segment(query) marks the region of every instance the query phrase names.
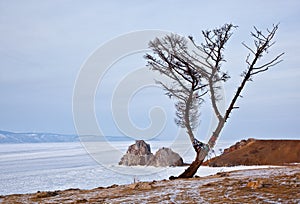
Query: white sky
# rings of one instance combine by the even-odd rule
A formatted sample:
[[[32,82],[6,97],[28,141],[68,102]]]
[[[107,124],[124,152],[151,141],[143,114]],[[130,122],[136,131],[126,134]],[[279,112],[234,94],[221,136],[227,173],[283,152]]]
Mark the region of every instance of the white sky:
[[[35,131],[44,132],[75,133],[72,115],[72,97],[75,81],[82,65],[91,53],[102,44],[113,38],[122,34],[138,30],[151,29],[167,30],[184,35],[193,35],[197,41],[201,42],[200,30],[215,28],[225,23],[233,23],[239,26],[232,37],[227,47],[226,54],[227,63],[225,67],[233,77],[226,86],[226,93],[227,99],[231,97],[239,81],[239,74],[245,67],[244,61],[247,51],[242,47],[241,42],[249,42],[250,37],[249,33],[254,25],[262,29],[269,27],[274,23],[281,23],[276,40],[277,44],[270,51],[270,57],[280,52],[285,52],[284,61],[269,72],[257,77],[253,83],[249,83],[244,92],[244,97],[239,102],[240,109],[233,113],[223,132],[223,139],[255,137],[262,138],[299,138],[300,126],[298,117],[300,113],[300,99],[299,88],[300,82],[299,55],[300,45],[298,39],[300,35],[300,2],[296,0],[276,1],[263,1],[259,0],[249,1],[181,1],[177,0],[159,1],[134,0],[128,1],[87,1],[55,0],[33,1],[0,0],[0,129],[15,131]],[[147,97],[154,99],[151,91],[144,94],[139,93],[145,100],[136,104],[132,120],[143,127],[147,126],[147,107],[151,106],[153,102],[145,103]],[[104,134],[109,135],[116,135],[120,134],[114,126],[110,111],[96,107],[99,122],[104,124]],[[162,92],[156,89],[155,101],[165,100],[161,103],[166,107],[169,120],[168,124],[173,124],[173,103],[161,96]],[[99,103],[111,99],[100,96],[100,91],[95,100]],[[201,118],[204,126],[205,118]],[[171,130],[174,126],[166,128]]]

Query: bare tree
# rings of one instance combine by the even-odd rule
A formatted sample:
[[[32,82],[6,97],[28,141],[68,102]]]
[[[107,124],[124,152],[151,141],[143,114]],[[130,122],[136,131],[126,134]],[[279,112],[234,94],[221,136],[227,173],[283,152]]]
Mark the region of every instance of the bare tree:
[[[273,25],[272,31],[267,29],[266,34],[254,27],[254,32],[251,33],[254,43],[254,49],[242,42],[242,44],[250,51],[246,59],[247,68],[242,74],[242,81],[224,114],[220,111],[217,103],[221,96],[219,92],[221,82],[226,82],[230,77],[227,73],[221,69],[225,59],[223,54],[226,44],[232,35],[232,30],[237,27],[231,24],[225,24],[222,27],[202,32],[204,39],[204,43],[198,45],[191,36],[185,38],[174,34],[168,35],[162,38],[156,38],[148,44],[154,53],[144,55],[151,70],[157,71],[168,78],[172,79],[172,83],[168,84],[161,81],[157,82],[166,90],[166,95],[176,99],[176,116],[175,120],[176,124],[183,128],[186,128],[187,133],[196,153],[196,158],[192,163],[182,174],[177,177],[170,177],[170,179],[179,178],[186,178],[193,177],[203,162],[208,153],[214,146],[221,132],[233,109],[237,108],[235,104],[247,82],[252,80],[253,76],[266,71],[281,61],[281,57],[284,53],[278,55],[268,62],[259,65],[260,60],[268,51],[270,47],[274,45],[274,36],[278,29],[278,25]],[[209,93],[209,98],[214,112],[217,118],[218,123],[207,144],[201,142],[195,138],[194,132],[199,123],[200,110],[200,106],[204,101],[204,96]]]

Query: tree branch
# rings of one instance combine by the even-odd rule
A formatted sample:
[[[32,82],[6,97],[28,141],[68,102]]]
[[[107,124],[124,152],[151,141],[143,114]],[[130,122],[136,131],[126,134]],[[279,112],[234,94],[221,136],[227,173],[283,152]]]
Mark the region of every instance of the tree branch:
[[[254,38],[256,49],[255,53],[252,52],[248,55],[246,61],[249,66],[247,70],[243,76],[245,76],[244,77],[233,98],[227,110],[226,109],[225,118],[224,116],[225,121],[228,119],[231,112],[234,108],[237,100],[245,86],[246,82],[250,80],[251,76],[267,71],[270,67],[274,66],[282,61],[283,60],[279,60],[280,58],[284,53],[282,53],[278,55],[272,60],[270,62],[266,63],[259,67],[254,68],[256,64],[263,55],[263,54],[267,53],[269,48],[274,44],[272,41],[278,28],[278,25],[273,25],[273,29],[271,31],[267,30],[269,35],[265,35],[255,27],[254,28],[256,33],[251,33]],[[248,61],[251,53],[254,55],[252,62]],[[248,48],[249,49],[247,45],[246,48]]]

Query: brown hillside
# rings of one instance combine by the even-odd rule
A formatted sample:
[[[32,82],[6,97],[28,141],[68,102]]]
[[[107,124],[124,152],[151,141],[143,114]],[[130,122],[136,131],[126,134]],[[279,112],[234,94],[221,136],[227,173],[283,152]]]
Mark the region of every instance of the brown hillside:
[[[227,149],[225,149],[223,154],[210,160],[205,163],[211,166],[225,166],[248,165],[282,165],[292,163],[300,163],[300,140],[263,140],[250,139],[246,140],[243,140],[230,147]]]

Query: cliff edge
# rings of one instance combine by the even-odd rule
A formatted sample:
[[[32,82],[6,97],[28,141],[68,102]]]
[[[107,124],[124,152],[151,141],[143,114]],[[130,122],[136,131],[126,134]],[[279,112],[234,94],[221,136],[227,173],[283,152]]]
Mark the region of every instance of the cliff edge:
[[[300,140],[264,140],[254,139],[250,139],[241,141],[224,150],[224,153],[220,155],[205,162],[206,165],[217,167],[218,166],[226,166],[249,165],[284,165],[292,163],[300,163]]]

